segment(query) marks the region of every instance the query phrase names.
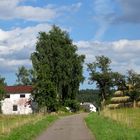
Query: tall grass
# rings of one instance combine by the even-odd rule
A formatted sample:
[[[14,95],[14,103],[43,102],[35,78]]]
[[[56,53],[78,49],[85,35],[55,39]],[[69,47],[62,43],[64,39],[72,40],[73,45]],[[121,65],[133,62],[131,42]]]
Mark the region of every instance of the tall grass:
[[[56,115],[49,115],[45,116],[41,115],[33,115],[29,116],[6,116],[12,119],[14,120],[12,121],[9,120],[8,124],[5,128],[8,128],[8,125],[11,126],[12,123],[15,126],[9,130],[11,131],[7,133],[1,133],[0,136],[0,140],[30,140],[34,138],[36,136],[46,128],[54,121],[59,117]],[[19,120],[19,121],[16,120],[20,119]],[[5,130],[4,132],[6,132]],[[17,124],[19,125],[16,125]]]
[[[135,108],[123,108],[121,109],[116,109],[112,110],[106,109],[105,110],[101,112],[101,116],[102,115],[106,117],[110,118],[119,122],[122,123],[128,127],[139,129],[140,129],[140,109],[138,108],[133,109]]]
[[[40,114],[36,115],[0,115],[0,135],[2,135],[10,133],[12,129],[19,127],[30,122],[33,122],[43,119],[44,116]]]
[[[88,126],[91,130],[94,135],[95,135],[96,139],[97,140],[139,140],[140,138],[140,130],[138,129],[136,129],[128,127],[124,124],[111,119],[112,118],[104,117],[103,115],[99,115],[95,113],[90,114],[86,119],[85,119]]]

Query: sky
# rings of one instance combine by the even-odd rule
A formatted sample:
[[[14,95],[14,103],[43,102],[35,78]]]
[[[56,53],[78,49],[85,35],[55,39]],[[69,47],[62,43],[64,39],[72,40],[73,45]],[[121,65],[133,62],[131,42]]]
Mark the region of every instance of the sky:
[[[30,59],[31,52],[34,52],[38,34],[38,32],[43,31],[48,32],[54,24],[58,26],[62,29],[67,31],[72,39],[74,44],[78,46],[78,54],[83,54],[86,56],[83,73],[85,78],[85,82],[80,85],[80,89],[94,88],[94,85],[88,85],[88,74],[87,70],[86,63],[90,63],[94,61],[96,56],[104,55],[110,58],[112,62],[111,67],[113,71],[117,71],[121,73],[126,73],[127,70],[133,69],[139,73],[140,71],[140,58],[139,60],[140,52],[140,0],[0,0],[0,75],[5,78],[8,85],[12,85],[16,83],[16,78],[15,74],[20,66],[24,65],[28,68],[31,68],[32,66]]]

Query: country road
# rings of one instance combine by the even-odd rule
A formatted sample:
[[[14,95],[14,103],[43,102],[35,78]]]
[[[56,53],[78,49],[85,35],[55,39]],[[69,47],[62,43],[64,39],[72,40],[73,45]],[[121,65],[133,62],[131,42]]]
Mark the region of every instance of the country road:
[[[86,113],[82,113],[80,114],[79,114],[63,117],[58,120],[50,127],[39,136],[38,136],[36,140],[95,140],[92,136],[84,121],[84,117],[88,116],[87,115]]]

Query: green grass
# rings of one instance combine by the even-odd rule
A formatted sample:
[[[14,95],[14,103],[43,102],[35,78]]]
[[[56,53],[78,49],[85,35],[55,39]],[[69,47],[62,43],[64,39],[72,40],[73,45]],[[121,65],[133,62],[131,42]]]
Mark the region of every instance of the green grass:
[[[95,114],[97,113],[91,113],[93,114],[89,114],[89,116],[85,119],[88,126],[91,130],[94,135],[95,135],[96,139],[97,140],[139,140],[140,138],[140,129],[136,129],[127,127],[125,124],[118,122],[107,117],[105,117],[101,115]]]
[[[28,123],[29,122],[34,122],[34,121],[42,119],[43,116],[41,115],[2,115],[1,113],[0,118],[0,135],[4,135],[5,134],[10,133],[11,130],[15,128],[16,128]]]
[[[121,109],[110,110],[106,109],[100,113],[102,114],[102,115],[117,121],[124,124],[125,125],[132,128],[140,129],[140,108],[134,108],[136,109],[132,108],[123,108]]]
[[[35,138],[37,136],[44,130],[54,121],[59,117],[56,115],[47,115],[49,116],[45,116],[40,119],[39,119],[35,121],[31,121],[22,125],[19,127],[13,128],[8,135],[2,134],[4,135],[0,135],[0,140],[31,140]],[[34,117],[36,117],[35,115]],[[16,117],[15,118],[16,120]]]

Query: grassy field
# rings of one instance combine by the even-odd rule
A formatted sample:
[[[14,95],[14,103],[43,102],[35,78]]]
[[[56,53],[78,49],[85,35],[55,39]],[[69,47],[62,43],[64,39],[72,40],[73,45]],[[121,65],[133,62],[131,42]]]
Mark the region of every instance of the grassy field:
[[[9,116],[1,115],[0,118],[0,140],[30,140],[37,136],[40,133],[46,128],[54,121],[58,118],[58,115],[45,115],[47,116],[41,115],[33,115],[13,116],[14,115]]]
[[[90,114],[86,119],[86,122],[88,126],[96,137],[96,140],[133,140],[139,140],[140,138],[140,109],[120,109],[116,110],[105,110],[99,115],[95,113]]]
[[[131,108],[122,108],[124,109],[109,110],[107,110],[107,109],[102,112],[101,111],[101,115],[106,116],[104,117],[108,117],[121,123],[122,123],[128,127],[139,129],[140,129],[140,108],[133,109]]]

